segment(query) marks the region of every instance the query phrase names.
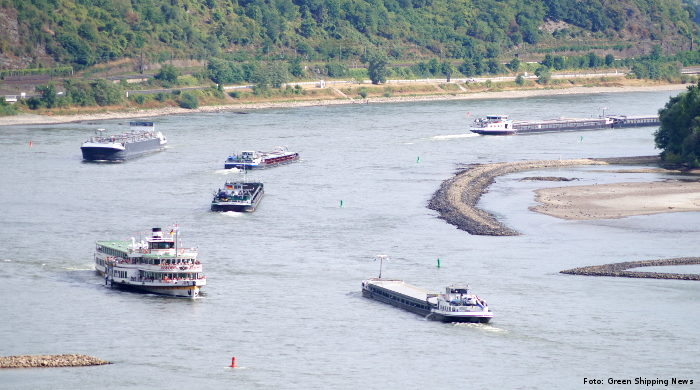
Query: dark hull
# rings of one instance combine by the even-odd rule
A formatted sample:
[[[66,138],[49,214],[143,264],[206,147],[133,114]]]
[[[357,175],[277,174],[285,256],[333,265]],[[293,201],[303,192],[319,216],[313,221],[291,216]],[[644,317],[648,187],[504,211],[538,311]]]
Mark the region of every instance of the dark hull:
[[[471,132],[478,134],[485,135],[514,135],[515,131],[511,130],[495,131],[485,131],[476,129],[472,129]]]
[[[124,150],[102,147],[81,147],[83,159],[87,161],[107,161],[116,162],[123,161],[162,150],[162,146],[159,139],[155,138],[138,142],[126,143]]]
[[[252,164],[236,162],[225,162],[224,169],[247,169],[245,170],[254,169],[261,169],[290,163],[295,161],[299,159],[298,153],[293,153],[293,154],[272,158],[265,159],[259,164]]]
[[[427,302],[418,300],[414,298],[403,295],[390,290],[374,286],[377,291],[370,291],[366,289],[362,289],[363,296],[372,299],[415,313],[424,316],[428,316],[430,313],[430,306]]]
[[[443,315],[438,313],[432,312],[428,317],[428,319],[434,320],[447,323],[488,323],[491,319],[491,317],[464,316],[459,316]]]

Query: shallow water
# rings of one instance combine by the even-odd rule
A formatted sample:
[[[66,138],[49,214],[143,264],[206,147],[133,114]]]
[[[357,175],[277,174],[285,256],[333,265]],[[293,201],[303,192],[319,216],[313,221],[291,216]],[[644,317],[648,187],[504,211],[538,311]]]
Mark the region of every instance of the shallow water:
[[[35,126],[0,127],[0,206],[5,222],[0,227],[3,297],[0,301],[0,354],[84,353],[115,362],[110,366],[0,371],[1,387],[20,389],[166,388],[177,387],[265,389],[276,388],[479,388],[530,389],[583,387],[583,378],[686,377],[698,379],[700,332],[697,328],[700,282],[583,277],[559,274],[560,270],[589,265],[661,258],[697,256],[698,213],[674,213],[595,221],[567,221],[531,212],[534,189],[552,186],[659,180],[670,176],[658,173],[621,173],[594,166],[514,173],[498,179],[479,203],[523,235],[515,237],[474,237],[443,222],[425,205],[438,186],[464,164],[537,159],[654,155],[653,128],[575,132],[508,137],[475,137],[466,133],[473,115],[505,112],[518,119],[597,115],[601,108],[630,115],[655,113],[675,92],[647,92],[490,100],[339,106],[254,111],[247,115],[224,113],[161,117],[155,121],[171,142],[167,151],[121,164],[81,163],[79,145],[96,127],[124,130],[126,121]],[[203,297],[195,302],[108,290],[91,269],[95,240],[122,239],[177,222],[185,245],[197,245],[209,280]],[[360,296],[360,282],[377,274],[375,254],[389,254],[382,275],[437,290],[451,283],[468,282],[497,315],[490,325],[440,324]],[[266,150],[282,144],[302,154],[300,162],[251,174],[265,183],[266,194],[255,214],[214,213],[207,211],[214,190],[241,173],[222,171],[225,156],[241,149]],[[519,181],[522,177],[535,175],[578,177],[578,181],[563,183]],[[240,368],[226,367],[234,355]]]

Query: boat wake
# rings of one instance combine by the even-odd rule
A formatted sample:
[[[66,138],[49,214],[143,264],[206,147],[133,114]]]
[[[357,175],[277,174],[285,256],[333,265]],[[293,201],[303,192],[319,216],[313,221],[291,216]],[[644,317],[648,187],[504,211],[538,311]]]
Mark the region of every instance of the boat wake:
[[[473,133],[467,133],[463,134],[440,135],[439,135],[428,138],[431,140],[441,141],[448,140],[464,138],[468,138],[477,137],[479,136],[479,134]]]
[[[229,169],[224,169],[216,170],[215,173],[221,175],[228,175],[234,173],[236,174],[242,171],[242,170],[235,168],[231,168]]]
[[[243,217],[245,213],[238,212],[234,211],[228,211],[224,212],[221,212],[220,214],[227,217],[234,218],[239,218]]]
[[[477,323],[452,323],[456,327],[462,327],[475,328],[484,331],[494,333],[509,333],[509,331],[505,329],[499,328],[489,324]]]
[[[70,271],[95,271],[95,270],[94,266],[89,265],[91,266],[77,267],[63,267],[63,269]]]

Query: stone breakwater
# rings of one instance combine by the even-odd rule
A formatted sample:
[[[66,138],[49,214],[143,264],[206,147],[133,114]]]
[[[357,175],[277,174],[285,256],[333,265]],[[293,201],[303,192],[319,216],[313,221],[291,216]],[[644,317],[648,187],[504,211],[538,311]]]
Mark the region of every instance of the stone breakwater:
[[[64,354],[60,355],[21,355],[0,357],[0,368],[22,368],[45,367],[65,367],[88,366],[111,364],[110,362],[86,355],[72,354]]]
[[[638,164],[658,163],[658,156],[643,156],[641,157],[606,158],[596,158],[561,160],[549,160],[510,162],[486,164],[473,164],[456,174],[453,178],[446,180],[434,194],[428,205],[429,208],[439,212],[440,218],[462,230],[474,235],[507,236],[519,235],[520,233],[506,226],[500,222],[492,215],[476,206],[480,198],[494,181],[496,177],[522,171],[581,165]]]
[[[690,257],[686,258],[679,258],[639,261],[624,262],[594,266],[581,267],[568,270],[560,271],[560,273],[573,275],[596,276],[624,277],[635,278],[673,279],[682,280],[700,280],[700,275],[696,274],[684,274],[672,273],[650,272],[628,271],[628,269],[641,267],[658,266],[685,265],[700,264],[700,257]]]

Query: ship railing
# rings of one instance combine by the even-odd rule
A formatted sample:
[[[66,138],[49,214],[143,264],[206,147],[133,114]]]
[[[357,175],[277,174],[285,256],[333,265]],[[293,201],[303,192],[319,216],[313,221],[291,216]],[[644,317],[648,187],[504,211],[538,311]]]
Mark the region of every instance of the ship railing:
[[[207,276],[203,276],[198,278],[177,278],[161,279],[149,278],[129,277],[130,281],[135,282],[146,282],[150,283],[157,282],[155,283],[175,284],[190,283],[193,281],[205,281]]]

